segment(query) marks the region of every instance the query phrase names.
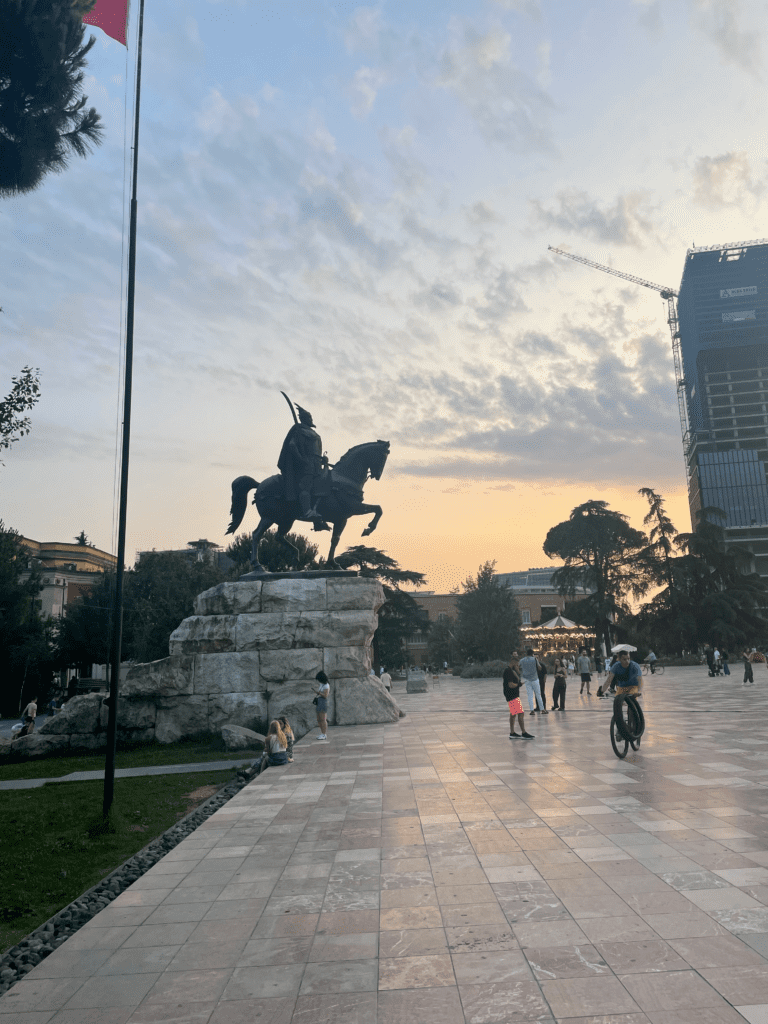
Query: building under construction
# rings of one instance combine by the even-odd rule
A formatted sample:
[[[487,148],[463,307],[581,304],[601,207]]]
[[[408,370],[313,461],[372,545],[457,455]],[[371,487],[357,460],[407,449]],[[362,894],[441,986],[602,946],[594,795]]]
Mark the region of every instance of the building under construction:
[[[700,509],[714,505],[725,511],[727,539],[751,552],[754,570],[768,577],[768,382],[768,240],[734,245],[691,249],[687,254],[678,301],[678,316],[689,424],[685,447],[689,478],[689,501],[694,529]]]
[[[701,509],[716,506],[726,514],[724,525],[728,542],[750,554],[751,569],[768,578],[768,327],[768,239],[755,241],[688,249],[679,292],[555,248],[549,248],[571,259],[659,292],[667,304],[667,318],[671,333],[692,526],[695,530]]]

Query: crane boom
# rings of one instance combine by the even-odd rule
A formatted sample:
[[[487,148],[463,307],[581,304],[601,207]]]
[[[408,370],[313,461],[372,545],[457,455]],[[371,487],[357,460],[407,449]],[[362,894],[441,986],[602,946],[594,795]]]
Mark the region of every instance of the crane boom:
[[[669,288],[597,263],[577,255],[548,245],[548,250],[564,256],[585,265],[658,292],[667,304],[667,321],[671,336],[679,413],[687,478],[690,477],[690,467],[688,458],[691,448],[691,437],[688,418],[686,384],[683,373],[679,326],[676,300],[678,293],[675,289]]]
[[[679,294],[674,289],[659,285],[636,276],[625,273],[589,260],[585,258],[548,245],[548,250],[567,257],[575,261],[610,274],[617,277],[648,288],[661,294],[664,299],[668,298],[668,294],[675,297]]]

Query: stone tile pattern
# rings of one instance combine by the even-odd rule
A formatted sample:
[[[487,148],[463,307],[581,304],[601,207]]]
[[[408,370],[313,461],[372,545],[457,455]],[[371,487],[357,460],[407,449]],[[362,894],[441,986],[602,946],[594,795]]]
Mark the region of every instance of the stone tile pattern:
[[[303,736],[316,722],[310,686],[317,672],[324,669],[332,684],[327,718],[332,725],[396,721],[399,710],[383,686],[370,677],[370,647],[384,596],[382,585],[374,579],[353,576],[223,583],[197,596],[194,615],[184,620],[171,636],[169,658],[132,667],[122,685],[117,716],[123,740],[171,742],[203,732],[216,732],[228,721],[263,732],[271,719],[287,714],[297,738]],[[46,754],[70,745],[96,749],[104,744],[107,716],[99,695],[86,695],[69,702],[62,714],[46,721],[26,745]]]
[[[536,740],[508,740],[503,703],[498,715],[443,713],[444,691],[434,691],[432,714],[411,714],[399,723],[332,729],[329,743],[298,743],[295,763],[259,777],[0,1000],[0,1019],[39,1024],[92,1021],[144,1024],[166,1021],[212,1024],[252,1021],[291,1024],[492,1024],[543,1022],[570,1024],[718,1024],[765,1020],[768,1009],[768,778],[763,766],[768,740],[748,715],[753,697],[744,697],[743,715],[650,714],[641,752],[623,763],[612,757],[605,716],[574,711],[529,721]],[[700,696],[701,681],[691,675],[691,697]]]

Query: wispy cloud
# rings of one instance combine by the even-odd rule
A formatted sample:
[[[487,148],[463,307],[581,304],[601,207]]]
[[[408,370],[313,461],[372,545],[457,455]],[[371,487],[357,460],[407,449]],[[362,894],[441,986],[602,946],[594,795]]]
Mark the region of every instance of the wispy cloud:
[[[582,189],[569,189],[558,192],[555,198],[554,208],[548,207],[542,200],[534,199],[530,203],[534,221],[539,225],[555,228],[560,231],[594,238],[598,240],[637,247],[642,247],[653,233],[653,226],[650,209],[650,197],[648,191],[638,191],[619,196],[612,204],[601,204]]]

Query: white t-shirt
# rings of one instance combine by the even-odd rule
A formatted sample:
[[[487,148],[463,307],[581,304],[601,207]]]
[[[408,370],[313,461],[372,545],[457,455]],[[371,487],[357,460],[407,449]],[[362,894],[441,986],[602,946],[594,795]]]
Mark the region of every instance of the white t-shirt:
[[[317,691],[318,696],[325,698],[327,698],[330,691],[330,687],[329,683],[320,684],[320,685]]]
[[[381,680],[384,685],[388,690],[391,689],[391,676],[388,672],[384,672],[381,676]]]

